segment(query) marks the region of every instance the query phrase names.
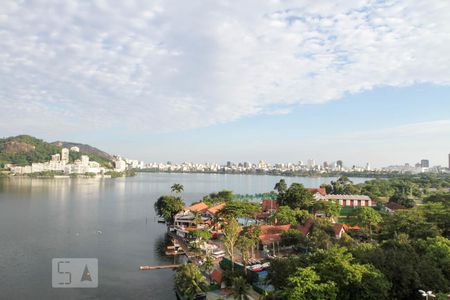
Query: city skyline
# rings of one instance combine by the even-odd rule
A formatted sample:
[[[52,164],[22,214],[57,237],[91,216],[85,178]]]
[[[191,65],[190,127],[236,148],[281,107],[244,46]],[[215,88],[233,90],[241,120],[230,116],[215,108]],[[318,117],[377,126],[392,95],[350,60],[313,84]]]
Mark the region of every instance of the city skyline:
[[[450,20],[447,15],[450,4],[440,1],[396,1],[391,4],[384,1],[348,1],[341,3],[326,1],[246,1],[238,6],[226,1],[207,3],[196,1],[181,4],[173,1],[126,1],[110,7],[102,2],[68,1],[31,2],[3,2],[0,6],[0,105],[3,109],[0,136],[30,134],[49,141],[65,140],[90,144],[109,152],[146,161],[251,161],[292,162],[313,158],[318,161],[342,160],[359,166],[369,162],[375,167],[407,163],[413,164],[425,158],[433,165],[447,166],[447,155],[450,151],[450,76],[448,70],[450,66]]]

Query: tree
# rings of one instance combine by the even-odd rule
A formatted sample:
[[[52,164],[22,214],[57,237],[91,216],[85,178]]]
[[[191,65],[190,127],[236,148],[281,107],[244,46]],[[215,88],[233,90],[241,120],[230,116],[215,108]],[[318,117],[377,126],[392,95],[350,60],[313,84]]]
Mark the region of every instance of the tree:
[[[157,215],[165,219],[166,222],[171,223],[173,222],[173,218],[178,212],[182,210],[184,206],[184,202],[179,197],[169,196],[162,196],[155,202],[154,207],[155,211]]]
[[[382,218],[380,214],[372,208],[370,207],[358,207],[355,211],[354,213],[358,223],[359,224],[366,227],[368,229],[370,238],[372,235],[372,226],[379,224],[382,220]]]
[[[260,211],[260,207],[257,203],[253,202],[245,201],[229,201],[225,203],[225,207],[221,209],[218,214],[221,217],[226,219],[239,218],[255,218],[256,214]]]
[[[314,203],[314,199],[313,195],[310,191],[306,190],[302,184],[298,183],[293,183],[287,190],[285,194],[282,196],[280,204],[286,205],[294,209],[307,209],[311,208],[313,203]]]
[[[234,298],[234,299],[243,300],[249,300],[249,292],[250,288],[245,278],[241,276],[240,276],[233,279],[233,290],[235,291]]]
[[[392,239],[399,234],[403,233],[414,239],[418,239],[420,238],[425,239],[428,237],[434,237],[439,235],[439,231],[435,224],[433,224],[427,221],[422,210],[414,209],[409,209],[407,210],[400,210],[396,211],[394,215],[385,215],[383,221],[381,225],[382,230],[380,231],[381,238],[385,240]]]
[[[250,239],[253,241],[253,245],[251,248],[252,255],[250,256],[254,257],[254,250],[255,248],[258,244],[261,231],[260,227],[257,225],[250,225],[244,227],[241,233],[241,235]]]
[[[295,273],[296,270],[300,267],[306,267],[308,263],[305,256],[291,256],[289,257],[284,257],[276,258],[272,260],[268,270],[270,279],[272,283],[276,289],[281,289],[287,286],[289,276]]]
[[[234,196],[233,197],[233,192],[229,190],[223,190],[216,193],[211,193],[203,198],[204,200],[202,201],[207,202],[208,202],[212,204],[223,202],[225,202],[232,201]]]
[[[441,230],[443,235],[448,238],[450,237],[450,193],[436,193],[429,196],[424,199],[425,204],[420,208],[427,221],[437,226]]]
[[[198,294],[206,292],[208,289],[208,282],[202,274],[196,265],[191,263],[187,263],[179,267],[175,275],[175,285],[178,291],[185,297],[190,300],[194,299]]]
[[[209,256],[206,256],[205,260],[201,266],[202,271],[203,271],[208,274],[210,274],[214,268],[215,264],[214,262],[214,258],[208,255]]]
[[[337,204],[333,202],[325,200],[321,200],[316,202],[315,202],[313,206],[313,209],[315,213],[320,212],[322,212],[326,217],[331,218],[339,216],[340,212],[340,206]]]
[[[424,203],[433,202],[439,202],[448,205],[450,204],[450,193],[448,192],[437,192],[432,194],[431,194],[424,198],[423,201]]]
[[[358,189],[353,183],[347,176],[342,176],[336,181],[331,181],[331,185],[330,186],[326,186],[327,192],[327,193],[334,194],[355,194],[359,192]]]
[[[280,205],[284,204],[280,202],[282,201],[284,195],[287,190],[287,185],[284,179],[280,179],[280,181],[274,186],[274,190],[275,190],[278,192],[277,199]]]
[[[181,184],[176,183],[171,186],[171,191],[177,193],[175,194],[180,194],[183,190],[184,192],[184,186]]]
[[[272,215],[270,219],[275,223],[280,224],[290,224],[294,225],[298,223],[297,216],[297,211],[293,209],[292,209],[288,206],[280,206],[274,214]]]
[[[282,233],[281,238],[281,244],[284,246],[293,246],[305,241],[305,236],[300,232],[296,229],[289,229],[289,230]]]
[[[367,299],[386,299],[386,292],[390,287],[389,282],[381,272],[369,264],[360,264],[355,261],[351,253],[349,253],[346,247],[340,247],[336,245],[327,250],[320,250],[315,253],[311,260],[311,264],[319,275],[322,280],[327,281],[331,281],[335,283],[338,290],[337,299],[347,299],[352,300]]]
[[[332,300],[337,298],[337,291],[336,284],[331,281],[322,282],[320,276],[315,272],[314,268],[310,267],[304,268],[298,268],[297,271],[288,278],[288,284],[284,291],[285,299],[292,300],[308,300],[315,299],[319,300],[326,299]]]
[[[232,271],[234,271],[234,256],[235,248],[241,229],[238,223],[235,219],[230,219],[228,223],[224,225],[223,233],[224,237],[224,246],[226,251],[230,258],[232,267]]]
[[[238,238],[236,245],[236,248],[240,251],[242,260],[244,265],[244,269],[246,273],[246,267],[250,258],[251,254],[252,247],[255,245],[255,240],[246,236],[242,235]]]
[[[191,232],[192,236],[196,238],[195,242],[197,245],[203,241],[207,241],[211,239],[212,238],[212,234],[208,230],[202,229],[198,229]]]
[[[415,202],[413,198],[412,200],[408,195],[397,192],[390,198],[389,199],[390,202],[394,202],[402,205],[408,208],[411,208],[415,206]]]

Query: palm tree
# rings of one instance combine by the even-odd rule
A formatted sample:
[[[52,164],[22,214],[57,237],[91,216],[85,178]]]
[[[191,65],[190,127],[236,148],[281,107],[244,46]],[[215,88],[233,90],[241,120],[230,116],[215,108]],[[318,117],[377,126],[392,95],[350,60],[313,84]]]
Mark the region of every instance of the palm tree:
[[[208,282],[202,274],[199,269],[196,265],[191,263],[187,263],[179,267],[175,275],[175,284],[176,288],[182,296],[189,300],[193,300],[197,295],[206,292],[208,289]]]
[[[177,194],[182,193],[180,192],[184,191],[184,186],[182,184],[174,183],[171,187],[171,191],[176,193]]]
[[[234,296],[234,299],[243,300],[249,300],[249,286],[245,278],[244,278],[240,276],[233,279],[233,284],[234,288],[233,288],[236,293]]]

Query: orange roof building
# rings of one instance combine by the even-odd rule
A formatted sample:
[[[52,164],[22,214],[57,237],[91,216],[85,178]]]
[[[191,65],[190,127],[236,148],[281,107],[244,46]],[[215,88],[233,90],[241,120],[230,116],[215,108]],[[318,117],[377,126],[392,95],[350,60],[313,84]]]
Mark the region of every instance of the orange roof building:
[[[288,224],[286,225],[261,225],[260,228],[261,233],[260,233],[259,237],[261,244],[266,245],[273,243],[273,242],[277,242],[281,241],[281,237],[282,233],[288,231],[291,227],[293,225]]]
[[[318,193],[322,196],[326,196],[327,194],[326,189],[324,188],[307,188],[305,189],[313,193],[314,194]]]
[[[268,199],[263,199],[262,202],[262,211],[265,212],[266,212],[278,209],[279,205],[277,201],[276,200]]]
[[[186,207],[182,210],[186,211],[199,212],[203,212],[207,210],[208,209],[208,205],[207,205],[203,202],[199,202],[197,203],[192,205],[188,207]]]
[[[214,215],[219,211],[225,207],[225,204],[223,203],[219,203],[221,204],[218,204],[207,209],[209,210],[207,210],[210,214]]]

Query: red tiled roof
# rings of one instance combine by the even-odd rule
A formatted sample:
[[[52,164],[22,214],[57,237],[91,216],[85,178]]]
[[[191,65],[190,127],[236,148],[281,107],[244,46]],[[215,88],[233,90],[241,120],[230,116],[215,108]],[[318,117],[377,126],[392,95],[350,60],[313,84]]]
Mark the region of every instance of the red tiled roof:
[[[358,230],[362,230],[361,229],[359,226],[355,225],[356,226],[352,226],[345,224],[343,224],[344,231],[345,230],[356,230],[354,231]]]
[[[214,206],[209,208],[208,211],[209,212],[214,215],[220,210],[224,208],[225,204],[223,203],[219,203],[221,204],[218,204]]]
[[[222,272],[218,269],[214,269],[212,273],[211,274],[211,279],[214,281],[219,284],[222,282],[222,276],[223,278]]]
[[[278,234],[286,231],[290,229],[292,225],[290,224],[286,224],[288,225],[260,225],[261,235],[270,234]]]
[[[333,226],[334,231],[336,236],[338,236],[342,233],[341,232],[344,228],[344,224],[337,223],[336,222]]]
[[[316,193],[318,193],[322,195],[323,196],[327,195],[326,190],[325,188],[305,188],[309,191],[310,191],[315,194]]]
[[[263,245],[267,245],[273,243],[271,242],[276,242],[281,241],[281,234],[279,233],[275,234],[261,234],[259,237],[260,240]]]
[[[268,211],[273,209],[277,209],[278,207],[279,206],[277,201],[276,200],[268,199],[263,199],[262,202],[262,211]]]
[[[261,225],[260,228],[261,234],[260,232],[259,238],[262,244],[265,245],[269,244],[273,242],[276,242],[281,240],[281,234],[291,228],[291,227],[290,223],[286,225]]]
[[[186,207],[182,210],[187,211],[193,211],[200,212],[204,211],[208,209],[208,204],[207,206],[204,202],[200,202],[195,204],[194,204],[188,207]]]
[[[298,230],[306,236],[309,232],[314,222],[313,219],[309,219],[304,223],[306,224],[297,226],[297,230]]]

